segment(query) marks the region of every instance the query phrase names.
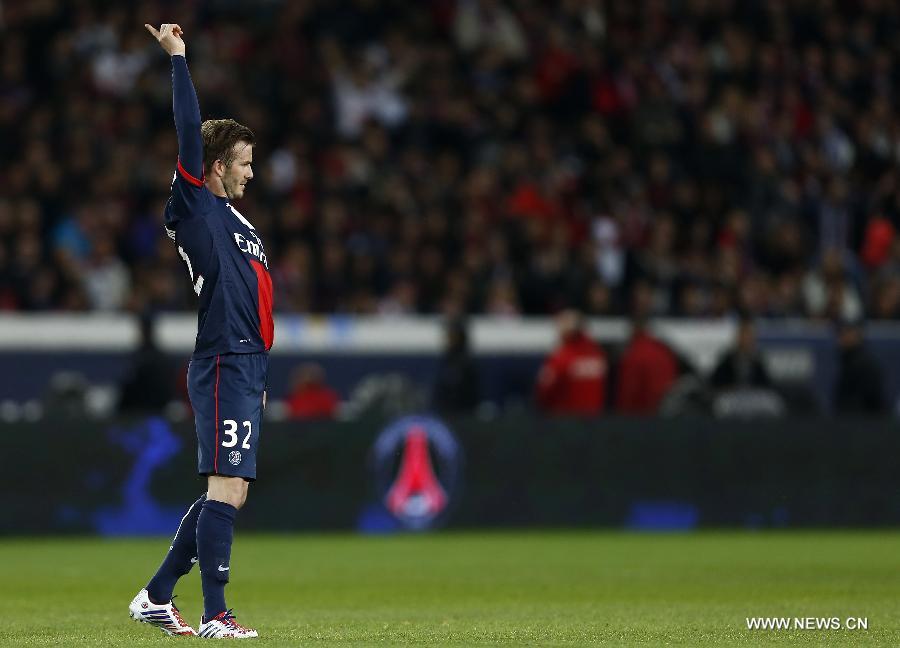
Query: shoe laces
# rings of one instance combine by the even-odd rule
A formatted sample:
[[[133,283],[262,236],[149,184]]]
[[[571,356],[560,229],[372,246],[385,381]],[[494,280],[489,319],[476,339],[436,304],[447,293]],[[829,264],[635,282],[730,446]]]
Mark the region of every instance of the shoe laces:
[[[170,603],[172,607],[174,617],[176,618],[180,625],[184,626],[188,625],[184,620],[180,614],[180,611],[174,603],[174,599],[177,596],[172,596]]]
[[[247,631],[248,629],[237,622],[234,614],[232,609],[229,609],[224,612],[217,618],[222,622],[229,626],[242,631]]]

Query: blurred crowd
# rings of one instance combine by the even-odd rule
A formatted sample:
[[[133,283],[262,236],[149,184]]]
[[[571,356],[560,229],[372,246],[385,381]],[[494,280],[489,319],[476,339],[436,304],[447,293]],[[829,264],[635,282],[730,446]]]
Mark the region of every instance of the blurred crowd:
[[[900,316],[900,118],[899,4],[888,0],[766,0],[752,3],[735,0],[421,0],[284,0],[120,3],[83,0],[12,0],[0,4],[0,153],[4,175],[0,201],[0,310],[157,311],[193,309],[194,297],[182,263],[160,227],[176,157],[168,62],[143,29],[143,23],[178,22],[184,27],[190,67],[205,118],[232,116],[257,132],[256,176],[240,206],[266,242],[280,312],[494,314],[547,314],[574,306],[588,315],[629,314],[635,301],[647,305],[647,315],[888,318]]]
[[[834,365],[833,383],[821,384],[817,394],[813,382],[773,369],[772,353],[765,353],[757,344],[756,324],[750,317],[737,320],[732,340],[721,350],[712,366],[701,370],[693,359],[677,353],[661,334],[657,323],[639,314],[631,319],[627,339],[600,345],[581,313],[567,308],[556,315],[557,343],[533,368],[516,367],[523,375],[523,382],[508,381],[506,394],[488,394],[485,362],[498,362],[475,356],[469,341],[469,324],[461,318],[445,321],[443,348],[430,377],[416,379],[401,372],[371,372],[340,391],[331,384],[324,366],[308,359],[292,367],[289,377],[269,394],[266,415],[272,419],[328,419],[391,418],[411,412],[430,410],[442,415],[490,418],[502,411],[527,411],[547,416],[594,417],[609,414],[624,416],[674,416],[711,415],[722,418],[769,418],[790,415],[814,416],[826,410],[830,415],[887,416],[893,408],[883,360],[867,345],[860,322],[842,322],[835,328],[833,356],[824,363]],[[184,385],[186,365],[179,366],[154,343],[153,321],[142,318],[140,344],[115,391],[117,409],[122,414],[177,413],[190,405]],[[71,380],[50,387],[51,394],[70,388]]]

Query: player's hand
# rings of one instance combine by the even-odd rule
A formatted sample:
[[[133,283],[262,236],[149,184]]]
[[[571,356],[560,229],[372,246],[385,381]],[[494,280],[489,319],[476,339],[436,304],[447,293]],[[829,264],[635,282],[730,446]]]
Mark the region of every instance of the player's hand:
[[[148,24],[145,24],[146,29],[155,37],[163,49],[171,56],[178,55],[185,56],[186,47],[182,38],[183,32],[182,28],[177,24],[162,24],[159,30]]]

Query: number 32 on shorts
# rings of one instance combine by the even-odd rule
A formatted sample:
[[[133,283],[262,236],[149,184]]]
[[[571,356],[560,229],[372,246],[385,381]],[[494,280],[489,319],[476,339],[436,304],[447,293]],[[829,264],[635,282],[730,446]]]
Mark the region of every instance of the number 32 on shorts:
[[[238,425],[237,421],[229,419],[223,420],[225,438],[222,442],[222,447],[230,448],[235,446],[238,441],[238,437],[237,433]],[[242,442],[241,447],[248,450],[251,447],[249,442],[252,432],[252,426],[251,421],[245,420],[242,427],[246,428],[246,434]]]

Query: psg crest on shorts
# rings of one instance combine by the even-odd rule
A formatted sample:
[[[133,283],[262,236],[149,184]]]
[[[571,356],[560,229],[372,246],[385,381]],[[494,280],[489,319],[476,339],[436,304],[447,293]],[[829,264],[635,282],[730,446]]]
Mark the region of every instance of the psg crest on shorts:
[[[373,449],[374,467],[377,491],[383,505],[391,515],[407,528],[417,530],[429,528],[442,522],[458,495],[462,466],[462,453],[458,442],[447,426],[436,418],[424,416],[409,416],[395,421],[382,431],[376,440]]]

